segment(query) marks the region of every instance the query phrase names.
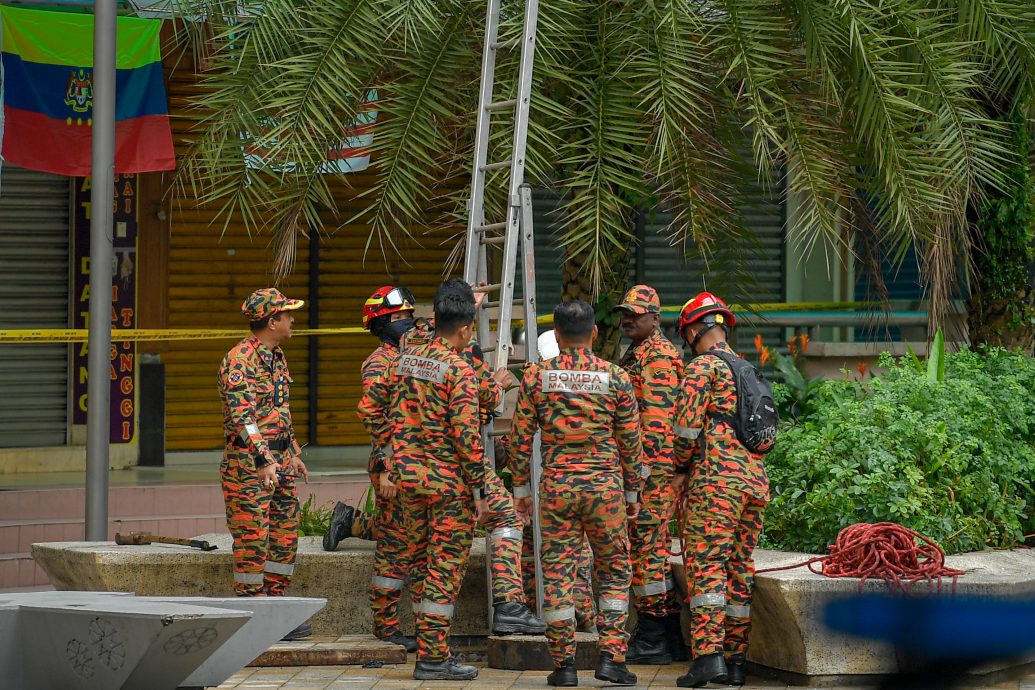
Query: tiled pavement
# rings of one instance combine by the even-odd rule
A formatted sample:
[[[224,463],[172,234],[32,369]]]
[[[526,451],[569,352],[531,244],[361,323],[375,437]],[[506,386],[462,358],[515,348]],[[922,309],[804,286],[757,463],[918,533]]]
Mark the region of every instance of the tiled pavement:
[[[260,690],[305,688],[335,690],[414,690],[426,688],[432,690],[546,690],[546,671],[509,671],[487,668],[482,664],[474,664],[480,668],[479,678],[471,682],[417,681],[412,679],[413,659],[411,654],[410,663],[379,668],[363,668],[359,666],[327,666],[259,668],[246,668],[221,685],[219,689]],[[686,664],[676,664],[668,666],[631,666],[639,678],[638,688],[676,688],[675,679],[686,671]],[[742,690],[771,690],[789,688],[785,683],[750,677]],[[988,686],[997,690],[1035,690],[1035,673],[1024,680]],[[580,671],[579,687],[614,687],[592,678],[592,671]],[[864,690],[863,687],[853,688],[840,686],[840,690]],[[715,688],[725,686],[710,685]]]

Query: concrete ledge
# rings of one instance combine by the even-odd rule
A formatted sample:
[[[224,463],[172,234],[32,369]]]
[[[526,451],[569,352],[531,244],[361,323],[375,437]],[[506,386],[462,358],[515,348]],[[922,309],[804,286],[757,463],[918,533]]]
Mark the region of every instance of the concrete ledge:
[[[847,636],[829,630],[823,623],[824,608],[832,601],[852,596],[859,592],[859,580],[854,578],[835,579],[812,573],[806,568],[756,575],[753,607],[753,626],[747,660],[757,668],[763,667],[792,682],[858,683],[863,678],[911,671],[908,660],[900,660],[892,646],[877,641]],[[947,566],[968,571],[958,579],[956,594],[981,597],[1028,598],[1035,596],[1035,550],[1020,549],[1011,551],[987,551],[949,556]],[[757,570],[803,563],[810,554],[756,550],[755,561]],[[991,665],[978,670],[981,675],[1035,662],[1034,649],[1025,658]],[[673,558],[676,580],[684,596],[686,585],[682,562]],[[861,591],[870,593],[888,591],[883,581],[867,581]],[[950,596],[952,583],[950,579],[943,581],[943,596]],[[916,587],[918,592],[927,586],[920,582]]]
[[[133,592],[142,596],[231,596],[233,592],[231,538],[226,533],[202,535],[198,537],[218,546],[218,550],[206,552],[174,545],[118,546],[111,542],[57,542],[33,544],[32,555],[58,590],[115,591]],[[372,632],[369,593],[373,562],[373,542],[347,538],[335,552],[323,552],[320,537],[302,537],[300,541],[293,583],[288,593],[295,597],[326,597],[328,605],[310,620],[315,634],[324,636],[367,635]],[[453,622],[454,635],[488,636],[484,539],[475,539]],[[413,634],[412,606],[408,593],[404,593],[400,614],[404,634]]]
[[[538,670],[551,671],[554,667],[548,649],[545,635],[489,636],[487,652],[488,666],[495,669],[522,670]],[[594,670],[599,662],[598,635],[584,632],[576,632],[576,654],[575,661],[577,670]]]

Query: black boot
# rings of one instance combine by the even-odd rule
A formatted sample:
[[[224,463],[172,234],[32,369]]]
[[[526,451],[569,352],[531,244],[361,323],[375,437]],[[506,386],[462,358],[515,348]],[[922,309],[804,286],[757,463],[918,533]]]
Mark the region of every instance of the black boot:
[[[745,665],[746,659],[746,655],[742,653],[732,654],[726,662],[727,668],[727,678],[726,683],[731,686],[743,686],[746,681]]]
[[[689,656],[682,630],[681,616],[679,611],[667,615],[664,619],[664,622],[668,639],[670,652],[672,656],[673,661],[685,661],[689,660]]]
[[[546,681],[548,686],[563,687],[578,687],[578,677],[574,659],[569,658],[563,661],[561,666],[555,668],[547,677]]]
[[[476,679],[478,672],[476,667],[460,664],[455,658],[451,657],[443,661],[437,662],[417,660],[412,677],[418,680],[451,680],[455,681]]]
[[[687,674],[678,678],[677,687],[701,687],[711,682],[725,684],[727,677],[727,669],[722,654],[711,654],[694,659]]]
[[[525,603],[513,602],[494,603],[493,614],[492,635],[518,634],[539,635],[545,633],[547,627],[546,623],[536,616]]]
[[[335,551],[339,542],[350,536],[355,515],[355,509],[339,501],[335,506],[327,530],[324,535],[322,544],[325,551]]]
[[[303,639],[312,636],[312,627],[308,622],[304,622],[298,626],[283,637],[281,641],[293,641]]]
[[[404,647],[407,653],[411,653],[416,652],[418,647],[416,639],[413,637],[405,636],[397,630],[384,637],[378,637],[379,640]]]
[[[615,662],[607,653],[602,653],[594,675],[597,680],[607,681],[614,685],[627,686],[635,685],[637,681],[637,676],[629,670],[624,662]]]
[[[627,663],[636,664],[661,665],[670,664],[673,660],[667,639],[667,631],[664,620],[653,615],[645,613],[639,613],[638,625],[629,644],[626,659]]]

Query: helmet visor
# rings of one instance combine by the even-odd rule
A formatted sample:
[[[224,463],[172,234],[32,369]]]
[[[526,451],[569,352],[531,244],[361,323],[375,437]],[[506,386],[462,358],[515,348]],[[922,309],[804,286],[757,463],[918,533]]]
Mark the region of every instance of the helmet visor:
[[[393,288],[390,292],[385,295],[383,299],[383,305],[392,308],[397,308],[407,306],[412,308],[417,303],[411,292],[405,288]]]

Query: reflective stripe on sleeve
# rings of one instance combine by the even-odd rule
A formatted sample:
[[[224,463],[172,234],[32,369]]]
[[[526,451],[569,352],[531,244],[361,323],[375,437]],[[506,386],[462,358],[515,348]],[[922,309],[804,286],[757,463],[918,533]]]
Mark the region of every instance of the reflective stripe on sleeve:
[[[436,615],[448,618],[452,617],[454,610],[454,606],[450,605],[427,601],[421,601],[414,608],[415,613],[422,613]]]
[[[668,591],[668,587],[665,581],[661,581],[659,582],[653,582],[645,585],[632,587],[633,593],[637,596],[641,597],[664,594]]]
[[[552,623],[570,620],[574,620],[576,616],[575,608],[573,606],[556,609],[543,610],[543,620],[547,623]]]
[[[400,579],[384,577],[376,575],[372,577],[371,585],[375,587],[390,590],[401,590],[406,581]]]
[[[726,603],[726,598],[724,593],[705,593],[694,596],[690,602],[690,607],[693,608],[705,606],[724,606]]]
[[[726,606],[726,615],[730,617],[741,618],[751,618],[751,607],[748,605],[733,605],[731,604]]]
[[[511,540],[518,540],[522,538],[522,533],[520,529],[509,527],[501,527],[491,532],[489,536],[492,541]]]
[[[532,496],[530,485],[526,484],[522,484],[524,485],[515,486],[513,492],[514,498],[527,498]]]
[[[617,599],[612,599],[600,598],[598,601],[598,607],[600,611],[621,612],[628,612],[628,601]]]
[[[234,572],[234,581],[241,584],[256,585],[262,585],[264,582],[264,575],[261,573],[246,573]]]
[[[692,428],[679,425],[673,425],[673,430],[674,434],[682,438],[692,440],[696,440],[699,436],[702,428]]]
[[[264,568],[265,572],[281,575],[288,576],[292,575],[294,570],[294,565],[271,561],[267,561]]]

